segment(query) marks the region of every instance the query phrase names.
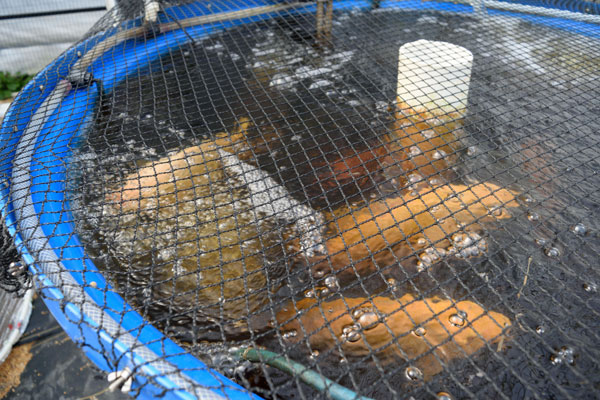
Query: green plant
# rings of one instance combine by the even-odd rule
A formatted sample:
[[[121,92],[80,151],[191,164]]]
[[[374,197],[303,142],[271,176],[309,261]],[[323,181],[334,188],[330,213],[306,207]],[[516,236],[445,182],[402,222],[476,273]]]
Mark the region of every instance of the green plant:
[[[0,71],[0,100],[11,98],[13,92],[16,92],[22,89],[33,76],[25,74],[18,73],[14,74],[7,72]]]

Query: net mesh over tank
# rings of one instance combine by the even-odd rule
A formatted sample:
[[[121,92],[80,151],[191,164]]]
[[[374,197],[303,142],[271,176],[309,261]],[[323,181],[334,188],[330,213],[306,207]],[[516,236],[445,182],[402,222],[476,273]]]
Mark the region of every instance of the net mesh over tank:
[[[330,33],[316,34],[315,10],[323,3],[252,3],[172,1],[159,3],[157,20],[148,15],[153,6],[132,3],[115,8],[77,45],[21,94],[2,128],[3,213],[9,233],[40,289],[76,329],[70,336],[97,354],[105,370],[131,369],[134,396],[153,384],[153,395],[189,392],[200,398],[233,398],[247,390],[267,399],[353,398],[354,394],[372,398],[597,398],[600,383],[599,242],[600,21],[593,3],[572,3],[558,9],[492,2],[475,7],[437,2],[334,2]],[[459,110],[413,108],[397,96],[399,47],[421,39],[453,43],[469,50],[473,57],[467,109]],[[109,338],[130,347],[146,361],[125,363],[119,345],[102,345]],[[3,282],[18,289],[22,273],[3,265]],[[241,385],[231,393],[228,379]]]

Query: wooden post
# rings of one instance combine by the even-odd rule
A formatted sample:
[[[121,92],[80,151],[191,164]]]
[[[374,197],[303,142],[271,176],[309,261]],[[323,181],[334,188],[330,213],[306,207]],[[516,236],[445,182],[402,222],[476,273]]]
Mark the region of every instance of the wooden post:
[[[323,48],[331,46],[331,36],[333,12],[333,0],[317,0],[316,23],[316,30],[317,34],[316,37],[318,46]]]

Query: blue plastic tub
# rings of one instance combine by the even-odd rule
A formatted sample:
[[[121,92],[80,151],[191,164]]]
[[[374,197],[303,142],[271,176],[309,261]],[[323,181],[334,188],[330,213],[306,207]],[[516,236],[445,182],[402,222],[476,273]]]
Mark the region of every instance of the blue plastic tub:
[[[116,34],[116,29],[94,36],[72,48],[39,73],[18,96],[4,119],[1,131],[0,175],[2,179],[0,202],[8,228],[31,271],[49,309],[72,339],[81,346],[89,358],[104,371],[133,370],[133,392],[146,399],[161,396],[180,399],[207,398],[245,399],[258,397],[205,365],[149,324],[110,287],[91,259],[87,257],[75,231],[73,219],[65,193],[65,166],[79,137],[84,136],[97,107],[100,87],[97,83],[75,85],[65,79],[76,62],[97,44]],[[241,19],[186,28],[186,32],[176,29],[146,40],[130,40],[108,49],[92,63],[88,70],[96,80],[102,82],[102,90],[108,94],[127,77],[148,66],[171,49],[185,45],[193,38],[199,38],[238,25],[283,15],[283,11]],[[600,38],[599,25],[562,18],[491,9],[487,12],[522,18],[535,23]],[[429,10],[469,14],[475,12],[471,6],[451,3],[411,1],[382,1],[379,7],[412,10]],[[182,19],[211,13],[207,7],[174,7],[167,10],[168,14]],[[219,13],[272,4],[266,1],[247,4],[242,1],[230,1],[227,9],[220,8]],[[335,2],[335,9],[366,8],[371,6],[371,1],[348,1]],[[289,12],[300,13],[314,13],[314,5],[308,4]],[[127,28],[139,26],[141,21],[127,22]],[[557,9],[574,9],[557,5]]]

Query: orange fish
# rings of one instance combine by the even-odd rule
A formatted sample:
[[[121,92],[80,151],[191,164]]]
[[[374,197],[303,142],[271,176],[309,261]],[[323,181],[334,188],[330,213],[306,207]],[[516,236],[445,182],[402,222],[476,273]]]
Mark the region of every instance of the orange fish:
[[[504,331],[511,323],[508,317],[496,312],[486,312],[481,306],[469,301],[444,300],[437,298],[418,300],[407,294],[396,300],[385,297],[359,298],[346,298],[318,303],[316,299],[304,299],[289,305],[277,314],[277,319],[286,340],[303,343],[307,340],[312,350],[327,351],[350,358],[361,358],[375,355],[384,364],[405,360],[421,369],[426,380],[438,373],[453,359],[469,356],[488,344],[501,340]]]
[[[424,188],[416,193],[409,193],[404,196],[374,201],[356,210],[341,209],[331,215],[329,226],[333,233],[326,241],[326,256],[314,260],[313,270],[322,274],[346,270],[355,271],[348,266],[353,265],[359,272],[372,271],[376,266],[391,265],[416,250],[419,239],[424,239],[434,247],[449,247],[452,236],[464,231],[476,231],[479,227],[479,223],[486,220],[508,218],[510,214],[507,208],[517,207],[516,193],[490,183],[482,183],[470,186],[453,184]]]
[[[206,186],[206,178],[213,182],[223,179],[220,175],[221,170],[219,149],[236,154],[243,154],[247,159],[248,153],[256,143],[250,144],[247,140],[247,131],[250,125],[247,120],[242,120],[231,135],[220,133],[214,141],[206,141],[196,146],[189,147],[153,162],[147,162],[134,172],[127,176],[120,186],[111,191],[106,197],[108,205],[117,207],[126,212],[145,208],[149,206],[155,208],[166,202],[172,203],[193,197],[198,186]]]

